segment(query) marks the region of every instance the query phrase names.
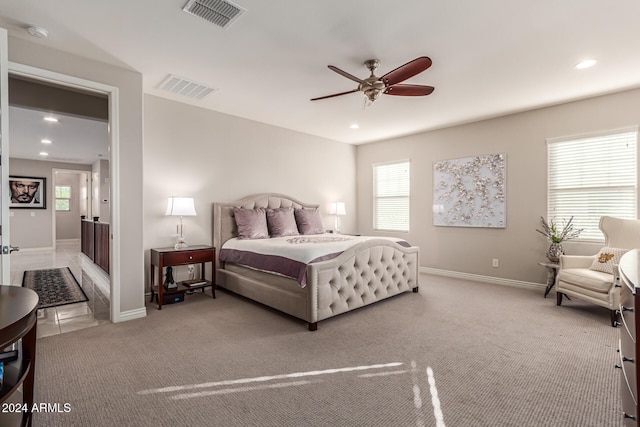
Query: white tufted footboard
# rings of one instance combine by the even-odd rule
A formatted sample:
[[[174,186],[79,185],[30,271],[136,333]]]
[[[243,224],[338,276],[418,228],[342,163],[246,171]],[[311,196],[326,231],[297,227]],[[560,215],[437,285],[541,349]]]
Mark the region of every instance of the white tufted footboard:
[[[419,247],[406,248],[390,241],[376,239],[367,241],[348,250],[335,259],[309,265],[307,270],[308,284],[311,300],[311,312],[310,329],[314,328],[313,323],[375,302],[411,290],[417,292],[418,284]]]
[[[216,282],[218,286],[308,322],[309,330],[315,330],[319,321],[375,302],[409,290],[418,291],[419,247],[406,248],[386,239],[371,239],[351,248],[332,260],[311,264],[307,268],[307,285],[302,289],[295,280],[223,263],[217,257],[220,251],[216,251]],[[262,193],[233,202],[213,203],[213,243],[219,249],[229,239],[237,236],[237,228],[233,214],[233,207],[242,207],[250,209],[257,207],[274,208],[287,207],[315,209],[320,205],[303,203],[286,195],[274,193]]]

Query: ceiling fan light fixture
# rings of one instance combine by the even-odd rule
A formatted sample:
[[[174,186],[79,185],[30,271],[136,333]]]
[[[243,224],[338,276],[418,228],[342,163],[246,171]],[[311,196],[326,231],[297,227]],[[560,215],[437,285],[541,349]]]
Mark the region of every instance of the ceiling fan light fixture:
[[[381,91],[380,90],[375,88],[370,88],[372,89],[366,89],[364,92],[365,96],[367,97],[369,101],[374,102],[377,100],[380,95]]]

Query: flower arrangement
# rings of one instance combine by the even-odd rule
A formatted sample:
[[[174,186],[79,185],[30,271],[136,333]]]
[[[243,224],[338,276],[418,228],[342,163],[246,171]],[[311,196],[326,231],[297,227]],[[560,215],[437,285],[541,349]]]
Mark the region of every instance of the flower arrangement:
[[[563,218],[562,222],[563,224],[561,229],[552,219],[548,223],[542,216],[540,218],[543,230],[536,229],[536,231],[544,235],[554,243],[558,244],[564,241],[579,237],[580,233],[585,229],[574,229],[574,225],[572,222],[574,217],[572,216],[567,223]]]
[[[573,215],[568,222],[563,219],[562,222],[563,224],[561,229],[553,220],[547,221],[542,217],[540,217],[542,226],[542,230],[536,229],[536,231],[547,237],[552,242],[547,252],[547,257],[550,261],[555,263],[559,262],[560,255],[565,254],[561,242],[578,237],[579,235],[584,229],[574,229]]]

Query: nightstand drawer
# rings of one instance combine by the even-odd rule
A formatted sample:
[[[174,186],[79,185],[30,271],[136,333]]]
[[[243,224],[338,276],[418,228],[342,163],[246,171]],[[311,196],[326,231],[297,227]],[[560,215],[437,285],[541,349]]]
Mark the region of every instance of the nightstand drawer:
[[[214,254],[213,250],[209,250],[205,251],[201,250],[195,251],[187,251],[176,253],[172,253],[164,254],[163,259],[165,265],[176,265],[207,262],[212,262],[214,258]]]

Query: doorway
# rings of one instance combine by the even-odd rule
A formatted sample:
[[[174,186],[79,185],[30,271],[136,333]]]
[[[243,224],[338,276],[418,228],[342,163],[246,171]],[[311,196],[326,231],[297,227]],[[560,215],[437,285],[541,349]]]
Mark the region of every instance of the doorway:
[[[37,68],[9,62],[9,75],[42,83],[47,85],[65,88],[71,91],[99,94],[107,98],[108,110],[108,126],[109,174],[110,178],[108,188],[111,196],[109,213],[111,225],[111,243],[109,251],[109,255],[112,271],[119,272],[119,223],[117,215],[111,215],[118,203],[118,192],[113,190],[117,188],[118,174],[118,160],[115,154],[118,150],[118,91],[116,87],[111,86]],[[110,322],[119,321],[120,311],[120,290],[119,281],[112,279],[118,274],[112,274],[108,279],[109,297],[110,301],[109,314]]]

